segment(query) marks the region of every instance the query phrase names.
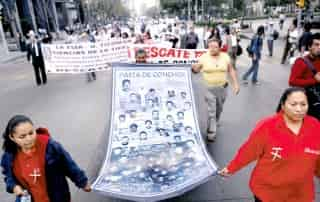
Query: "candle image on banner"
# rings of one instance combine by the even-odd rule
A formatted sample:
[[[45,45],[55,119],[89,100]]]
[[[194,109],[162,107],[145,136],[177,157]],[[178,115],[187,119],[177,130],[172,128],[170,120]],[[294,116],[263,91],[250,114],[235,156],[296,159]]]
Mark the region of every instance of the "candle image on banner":
[[[217,172],[217,167],[210,157],[205,148],[199,129],[192,89],[190,67],[165,66],[135,65],[123,64],[113,68],[113,90],[111,127],[109,135],[109,143],[105,161],[96,180],[93,185],[93,190],[112,196],[137,201],[156,201],[176,196],[195,187],[209,180]]]

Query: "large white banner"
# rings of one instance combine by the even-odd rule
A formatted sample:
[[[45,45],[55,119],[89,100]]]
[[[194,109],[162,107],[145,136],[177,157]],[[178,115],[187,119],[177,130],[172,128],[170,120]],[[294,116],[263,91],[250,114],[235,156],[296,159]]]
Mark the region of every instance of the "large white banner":
[[[159,65],[134,65],[122,64],[122,66],[113,67],[113,91],[111,124],[107,154],[99,175],[93,184],[93,189],[104,194],[133,201],[157,201],[179,195],[210,179],[217,172],[217,167],[207,152],[199,128],[192,88],[190,66],[183,67]]]
[[[42,44],[42,51],[44,59],[46,69],[48,73],[81,73],[106,70],[110,67],[110,63],[117,62],[128,62],[128,46],[132,43],[132,39],[118,39],[114,40],[109,40],[92,43],[92,42],[77,43],[71,44]]]
[[[135,57],[135,53],[137,49],[142,48],[146,51],[147,55],[147,63],[164,64],[193,64],[198,62],[199,57],[207,51],[206,49],[177,49],[165,47],[160,44],[149,45],[139,44],[132,44],[129,48],[129,57],[131,62],[133,62]]]

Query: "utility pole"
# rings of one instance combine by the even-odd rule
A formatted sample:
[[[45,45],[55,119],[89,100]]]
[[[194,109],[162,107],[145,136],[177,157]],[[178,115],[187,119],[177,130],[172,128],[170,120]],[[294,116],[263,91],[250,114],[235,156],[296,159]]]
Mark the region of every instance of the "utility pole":
[[[91,4],[90,6],[91,1],[87,0],[86,2],[87,2],[88,16],[88,24],[90,24],[91,20],[91,7],[90,9]]]
[[[195,22],[199,21],[198,20],[198,0],[195,0]]]
[[[204,0],[202,0],[201,7],[202,7],[201,11],[202,9],[202,20],[203,22],[205,18],[204,5]]]
[[[9,54],[8,46],[5,36],[3,28],[3,22],[2,24],[3,20],[1,15],[0,17],[0,35],[2,47],[4,51],[4,52],[6,55]],[[3,11],[3,6],[0,2],[0,9],[1,13],[3,12],[2,9]]]
[[[190,6],[191,2],[190,1],[192,0],[188,0],[188,21],[192,20],[191,19],[191,4]]]
[[[36,34],[37,31],[37,26],[35,18],[33,4],[31,0],[28,0],[28,6],[32,21],[33,29]]]
[[[18,31],[18,33],[22,34],[22,29],[20,19],[18,14],[18,10],[16,2],[15,5],[15,17],[17,25]]]
[[[54,24],[55,28],[54,28],[56,33],[58,33],[60,29],[58,18],[57,13],[56,5],[54,1],[51,1],[52,6],[51,4],[51,6],[53,10]]]
[[[46,28],[47,32],[50,32],[50,29],[48,15],[48,6],[45,0],[42,0],[42,2],[44,14],[46,25],[45,30]]]

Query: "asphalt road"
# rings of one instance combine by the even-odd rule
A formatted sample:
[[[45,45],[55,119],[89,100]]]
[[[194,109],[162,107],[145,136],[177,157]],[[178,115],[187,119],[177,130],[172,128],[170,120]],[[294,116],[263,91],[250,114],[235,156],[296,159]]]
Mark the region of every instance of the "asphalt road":
[[[21,59],[10,64],[0,65],[0,103],[1,107],[0,120],[0,127],[2,133],[9,118],[15,114],[26,114],[34,120],[35,125],[48,127],[51,132],[52,137],[61,142],[83,169],[85,169],[91,181],[94,179],[103,161],[107,143],[111,102],[111,70],[97,73],[97,81],[87,83],[85,75],[49,75],[47,85],[39,87],[35,85],[34,77],[31,65]],[[221,125],[218,129],[218,136],[216,142],[208,144],[207,148],[213,159],[222,167],[233,157],[239,147],[246,139],[258,120],[275,112],[280,96],[286,87],[290,69],[290,65],[280,65],[280,60],[282,53],[283,41],[276,41],[274,58],[268,58],[265,47],[258,77],[262,85],[257,86],[251,85],[241,85],[240,95],[234,95],[230,89],[221,119]],[[216,178],[179,197],[166,201],[201,202],[217,201],[248,202],[253,200],[248,187],[249,176],[252,168],[252,164],[229,179]],[[77,189],[71,182],[73,202],[115,202],[120,200],[113,199],[94,193],[85,193]],[[198,95],[199,116],[200,126],[203,130],[205,123],[206,111],[201,96],[201,87],[200,90],[194,90]],[[250,65],[250,60],[245,53],[238,60],[237,66],[239,77]],[[2,180],[0,180],[0,196],[1,202],[7,202],[14,201],[12,195],[7,194]],[[199,89],[198,81],[195,76],[194,81],[195,89]],[[243,49],[249,41],[242,40]],[[316,200],[320,202],[320,198],[318,195]]]

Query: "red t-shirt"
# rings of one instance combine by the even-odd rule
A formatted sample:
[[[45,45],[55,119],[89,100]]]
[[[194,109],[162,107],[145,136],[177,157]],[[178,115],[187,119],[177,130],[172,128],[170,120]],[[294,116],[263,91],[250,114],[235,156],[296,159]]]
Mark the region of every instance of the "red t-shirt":
[[[290,76],[289,81],[289,85],[292,86],[296,86],[303,87],[312,86],[316,84],[317,84],[317,82],[314,78],[314,74],[312,72],[305,63],[303,59],[299,58],[301,59],[297,59],[292,67]],[[320,59],[311,59],[309,56],[309,59],[312,63],[317,71],[318,72],[320,72]]]
[[[45,158],[46,148],[48,141],[49,137],[42,135],[37,135],[36,143],[35,148],[31,153],[27,154],[21,151],[18,152],[13,163],[13,170],[14,174],[17,179],[25,189],[27,189],[29,193],[31,193],[34,202],[48,202],[50,201],[48,196],[46,183],[45,166]]]
[[[228,169],[230,173],[234,173],[251,162],[257,161],[256,165],[251,175],[250,183],[250,187],[253,193],[264,202],[282,202],[286,201],[295,202],[312,202],[314,199],[314,189],[313,176],[320,176],[320,123],[312,117],[306,116],[298,135],[295,135],[286,125],[283,118],[283,114],[280,113],[260,122],[252,132],[249,138],[245,144],[241,146],[235,158],[228,164]]]

